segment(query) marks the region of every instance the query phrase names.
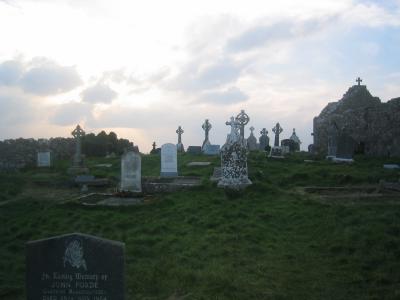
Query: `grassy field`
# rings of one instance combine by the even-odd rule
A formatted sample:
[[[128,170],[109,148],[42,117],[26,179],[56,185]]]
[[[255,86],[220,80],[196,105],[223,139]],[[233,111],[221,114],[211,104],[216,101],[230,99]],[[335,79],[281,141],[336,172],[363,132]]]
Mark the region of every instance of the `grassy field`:
[[[284,160],[268,160],[260,153],[252,153],[249,159],[249,175],[254,184],[241,193],[226,193],[208,180],[214,167],[219,165],[218,157],[182,155],[178,158],[180,175],[194,175],[203,177],[203,185],[189,191],[155,195],[143,205],[127,207],[84,207],[75,201],[80,189],[73,186],[65,172],[69,162],[60,162],[50,170],[28,169],[18,173],[0,174],[0,299],[24,299],[25,253],[25,242],[71,232],[82,232],[124,242],[126,246],[126,280],[128,299],[376,299],[400,299],[400,198],[393,194],[381,195],[339,194],[328,197],[304,192],[306,186],[332,187],[377,185],[380,180],[399,181],[400,171],[383,169],[382,163],[400,163],[400,160],[370,159],[358,156],[354,165],[335,165],[323,160],[306,163],[307,154],[299,154]],[[94,175],[108,177],[116,187],[119,180],[120,159],[88,159],[88,165]],[[146,155],[142,157],[142,176],[156,176],[159,172],[159,155]],[[212,165],[205,167],[186,167],[188,161],[211,161]],[[98,163],[113,163],[112,168],[95,168]]]

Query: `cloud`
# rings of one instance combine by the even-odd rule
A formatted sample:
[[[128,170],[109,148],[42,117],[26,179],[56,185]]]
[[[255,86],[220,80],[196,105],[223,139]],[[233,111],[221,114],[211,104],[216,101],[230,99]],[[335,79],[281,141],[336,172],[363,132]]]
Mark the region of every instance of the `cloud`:
[[[212,64],[204,64],[195,60],[188,64],[173,81],[172,84],[175,88],[188,92],[198,92],[198,91],[216,88],[227,84],[234,83],[239,78],[241,71],[241,67],[233,61],[227,58],[218,61]]]
[[[82,102],[83,101],[87,103],[110,103],[119,95],[107,85],[103,83],[100,82],[95,85],[86,89],[81,93],[82,98]]]
[[[235,87],[231,87],[228,89],[223,91],[213,92],[205,92],[202,96],[198,102],[215,104],[218,105],[225,105],[234,104],[246,101],[248,99],[248,95],[242,92],[239,88]]]
[[[14,60],[10,60],[4,62],[0,64],[0,85],[16,85],[21,77],[22,76],[23,68],[22,64],[18,61]]]
[[[71,102],[62,104],[55,107],[49,119],[50,123],[63,126],[72,125],[76,124],[81,123],[92,118],[92,112],[93,106],[89,104],[80,102]]]
[[[38,110],[38,106],[34,102],[34,101],[27,97],[22,93],[20,91],[13,88],[0,88],[0,109],[1,113],[0,124],[8,127],[21,124],[27,125],[34,121],[37,117]]]
[[[34,94],[43,96],[64,93],[74,89],[82,84],[82,80],[74,67],[68,67],[60,66],[53,62],[47,60],[42,62],[38,65],[28,70],[22,77],[20,81],[20,84],[24,91]]]

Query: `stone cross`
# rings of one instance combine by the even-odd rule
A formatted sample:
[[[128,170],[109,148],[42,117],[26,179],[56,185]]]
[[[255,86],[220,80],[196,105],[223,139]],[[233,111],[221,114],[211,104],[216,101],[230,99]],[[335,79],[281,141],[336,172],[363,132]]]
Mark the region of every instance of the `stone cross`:
[[[232,116],[229,123],[228,121],[224,124],[232,126],[231,127],[231,131],[229,137],[230,135],[230,141],[235,142],[238,140],[239,136],[238,132],[238,128],[240,125],[240,123]]]
[[[263,128],[260,132],[261,135],[264,136],[268,134],[268,130],[267,132],[266,128]]]
[[[184,132],[182,128],[181,127],[180,125],[176,131],[177,135],[178,133],[178,144],[181,144],[181,136]]]
[[[240,110],[242,111],[236,116],[236,120],[238,123],[240,127],[240,135],[244,140],[244,126],[247,125],[250,119],[248,115],[246,114],[244,110]]]
[[[151,150],[156,150],[156,145],[155,140],[152,145],[153,149]]]
[[[76,142],[76,150],[74,158],[74,165],[80,165],[82,161],[81,158],[81,136],[82,138],[85,134],[85,131],[79,126],[81,125],[77,125],[77,126],[71,133],[74,138],[75,138]]]
[[[279,123],[279,121],[273,129],[272,127],[272,131],[275,133],[275,137],[274,146],[278,147],[279,145],[279,138],[280,132],[281,134],[283,130]]]
[[[208,119],[207,118],[202,126],[202,128],[205,132],[205,139],[203,143],[203,145],[207,143],[208,141],[209,143],[209,131],[211,130],[212,126]]]
[[[250,129],[251,133],[250,135],[254,135],[253,132],[255,129],[252,125],[249,129]]]
[[[359,84],[363,81],[362,80],[359,76],[356,80],[356,81],[358,84],[359,87],[361,85]]]

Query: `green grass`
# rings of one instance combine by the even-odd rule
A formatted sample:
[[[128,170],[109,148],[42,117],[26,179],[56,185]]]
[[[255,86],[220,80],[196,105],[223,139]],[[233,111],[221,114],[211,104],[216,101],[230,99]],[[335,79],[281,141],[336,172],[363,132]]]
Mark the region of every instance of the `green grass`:
[[[218,157],[183,155],[179,156],[179,171],[182,175],[203,177],[204,185],[191,190],[155,196],[151,203],[138,206],[118,208],[84,207],[72,202],[59,204],[70,196],[65,189],[76,195],[78,189],[61,183],[69,178],[65,175],[66,162],[48,171],[30,169],[21,173],[1,175],[0,185],[8,202],[0,206],[0,242],[0,299],[24,299],[25,242],[69,232],[82,232],[124,242],[126,246],[126,279],[128,299],[399,299],[400,292],[400,200],[376,199],[353,201],[321,201],[317,196],[297,192],[299,188],[306,186],[345,186],[377,184],[379,179],[398,180],[400,171],[382,169],[383,159],[367,159],[360,157],[354,165],[336,165],[323,161],[304,164],[305,154],[295,155],[283,161],[266,159],[260,152],[249,157],[249,172],[253,185],[237,195],[227,194],[208,181],[214,167],[219,165]],[[104,175],[117,182],[119,177],[119,159],[89,159],[88,164],[97,176]],[[142,156],[142,172],[144,176],[157,176],[159,172],[159,155]],[[213,165],[204,167],[186,167],[188,161],[211,161]],[[113,163],[113,167],[98,170],[93,166],[99,163]],[[47,193],[54,191],[58,196],[53,199]]]

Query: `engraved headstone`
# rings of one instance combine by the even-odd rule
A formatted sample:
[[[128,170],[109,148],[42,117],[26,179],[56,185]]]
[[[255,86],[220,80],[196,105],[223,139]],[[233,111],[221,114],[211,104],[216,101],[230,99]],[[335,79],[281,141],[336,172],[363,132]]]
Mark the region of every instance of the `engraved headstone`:
[[[177,150],[176,146],[170,143],[168,143],[161,146],[161,171],[160,176],[164,177],[169,176],[178,176],[177,165]]]
[[[253,151],[258,150],[257,140],[253,132],[255,128],[252,126],[251,125],[250,130],[251,132],[249,137],[247,139],[247,144],[248,150]]]
[[[123,191],[138,192],[142,192],[141,181],[141,159],[140,154],[136,153],[132,151],[129,151],[124,154],[121,159],[121,190]]]
[[[38,152],[37,155],[37,166],[40,167],[50,167],[51,165],[51,152],[49,151],[44,151],[42,152]]]
[[[26,247],[26,286],[27,300],[59,300],[63,299],[74,300],[82,299],[99,300],[125,300],[125,288],[124,275],[125,261],[124,257],[125,247],[123,243],[104,239],[86,234],[73,233],[45,239],[27,242]]]
[[[226,122],[226,125],[231,125],[231,133],[227,135],[227,139],[221,150],[221,162],[222,176],[218,183],[217,187],[227,188],[236,190],[245,188],[247,186],[252,184],[248,177],[247,160],[247,149],[245,140],[239,133],[240,122],[231,117],[230,122]]]

